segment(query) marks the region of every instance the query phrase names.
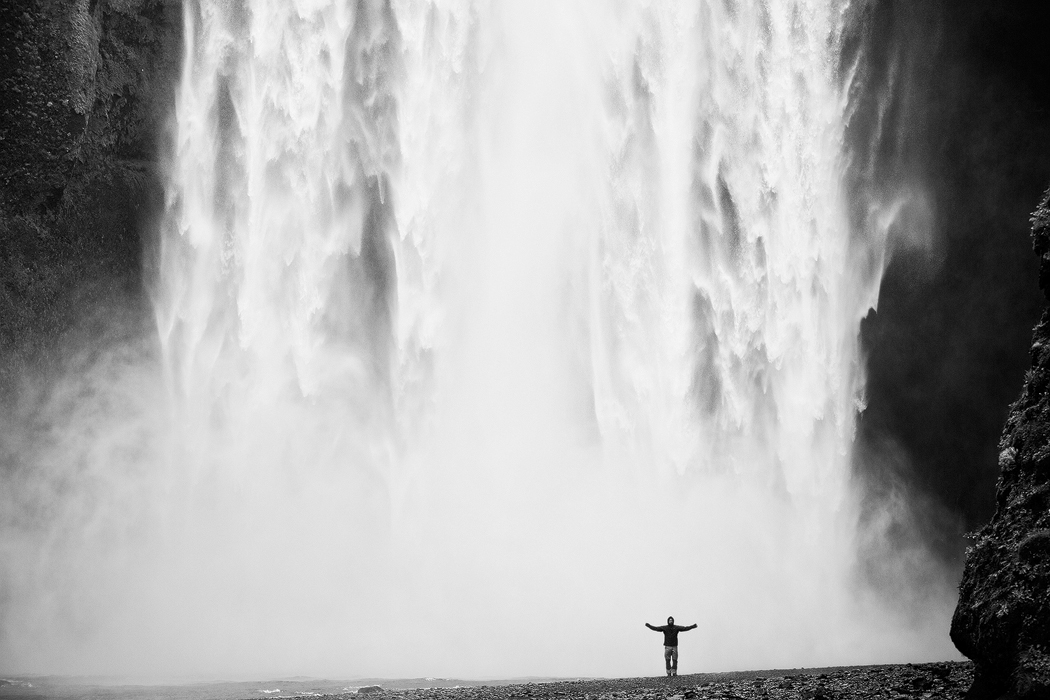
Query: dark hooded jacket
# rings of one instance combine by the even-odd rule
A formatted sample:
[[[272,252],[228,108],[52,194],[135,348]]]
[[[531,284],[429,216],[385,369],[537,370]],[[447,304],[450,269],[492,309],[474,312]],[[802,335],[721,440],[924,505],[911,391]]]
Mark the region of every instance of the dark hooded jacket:
[[[696,624],[688,626],[683,626],[671,624],[659,626],[653,626],[646,623],[650,629],[663,632],[664,636],[664,646],[673,647],[678,647],[678,633],[682,631],[687,631],[696,628]]]

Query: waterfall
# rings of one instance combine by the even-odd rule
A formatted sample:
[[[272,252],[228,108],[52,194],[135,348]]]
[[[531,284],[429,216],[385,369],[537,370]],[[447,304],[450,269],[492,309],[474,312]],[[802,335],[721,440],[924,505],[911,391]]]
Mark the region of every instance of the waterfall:
[[[641,625],[671,616],[700,628],[683,636],[683,671],[938,659],[950,653],[945,631],[950,609],[900,612],[868,590],[857,567],[860,493],[849,476],[853,434],[865,387],[858,326],[877,298],[878,281],[864,261],[882,259],[884,238],[853,225],[846,186],[849,77],[839,65],[850,12],[848,0],[674,3],[447,0],[195,0],[185,3],[185,57],[173,123],[173,145],[153,298],[161,361],[147,468],[136,479],[150,508],[140,517],[133,583],[125,585],[99,662],[207,675],[303,673],[419,676],[633,675],[660,671],[660,640]]]

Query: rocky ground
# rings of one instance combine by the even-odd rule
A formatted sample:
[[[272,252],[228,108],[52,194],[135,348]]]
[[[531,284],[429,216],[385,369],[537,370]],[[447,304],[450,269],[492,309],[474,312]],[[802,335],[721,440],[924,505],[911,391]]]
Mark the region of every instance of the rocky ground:
[[[895,665],[688,675],[670,679],[663,677],[560,681],[522,684],[398,690],[369,685],[351,692],[323,697],[346,699],[365,694],[372,700],[557,700],[575,698],[586,700],[769,700],[789,699],[818,700],[836,700],[848,698],[883,698],[894,700],[907,698],[946,699],[962,698],[972,681],[972,664],[965,662]]]
[[[527,682],[482,682],[447,679],[412,679],[354,684],[343,681],[301,678],[254,682],[215,682],[172,686],[131,684],[85,679],[38,677],[0,680],[0,697],[22,700],[195,700],[232,700],[288,698],[327,698],[333,700],[562,700],[844,700],[850,698],[890,699],[960,700],[972,682],[973,667],[970,662],[945,662],[941,663],[758,671],[686,675],[671,679],[660,677],[609,679],[558,680]]]

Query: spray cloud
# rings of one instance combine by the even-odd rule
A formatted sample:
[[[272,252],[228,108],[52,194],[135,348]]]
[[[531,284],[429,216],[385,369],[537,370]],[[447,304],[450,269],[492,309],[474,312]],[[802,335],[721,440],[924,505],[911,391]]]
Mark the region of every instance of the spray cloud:
[[[641,625],[647,620],[697,621],[695,663],[707,670],[935,658],[947,654],[948,601],[913,619],[864,594],[856,573],[858,496],[848,469],[863,375],[858,346],[859,322],[876,300],[886,237],[853,230],[845,189],[844,128],[850,100],[836,67],[849,7],[835,2],[693,4],[277,1],[185,4],[186,61],[177,102],[175,146],[154,296],[156,343],[121,344],[55,390],[45,421],[56,440],[32,439],[17,457],[41,465],[81,462],[80,481],[36,495],[46,526],[5,527],[5,658],[23,670],[222,674],[630,675],[646,672],[653,640]],[[44,483],[28,468],[14,490],[20,500]]]

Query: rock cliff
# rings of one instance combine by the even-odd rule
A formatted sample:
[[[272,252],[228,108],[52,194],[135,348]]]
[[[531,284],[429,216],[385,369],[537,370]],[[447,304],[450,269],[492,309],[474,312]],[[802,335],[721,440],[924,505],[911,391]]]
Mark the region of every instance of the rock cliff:
[[[0,111],[0,381],[18,371],[14,357],[37,355],[77,319],[77,295],[142,297],[141,233],[162,205],[162,181],[157,163],[177,80],[181,43],[181,4],[176,0],[29,0],[0,3],[0,92],[5,96]]]
[[[1012,406],[999,445],[1000,476],[997,485],[996,510],[990,522],[974,535],[974,541],[967,553],[959,600],[951,625],[951,638],[960,651],[975,662],[974,682],[967,697],[976,700],[999,698],[1033,699],[1050,697],[1050,306],[1035,328],[1031,352],[1032,363],[1020,396]],[[1039,285],[1050,303],[1050,190],[1031,219],[1034,248],[1040,259]]]

